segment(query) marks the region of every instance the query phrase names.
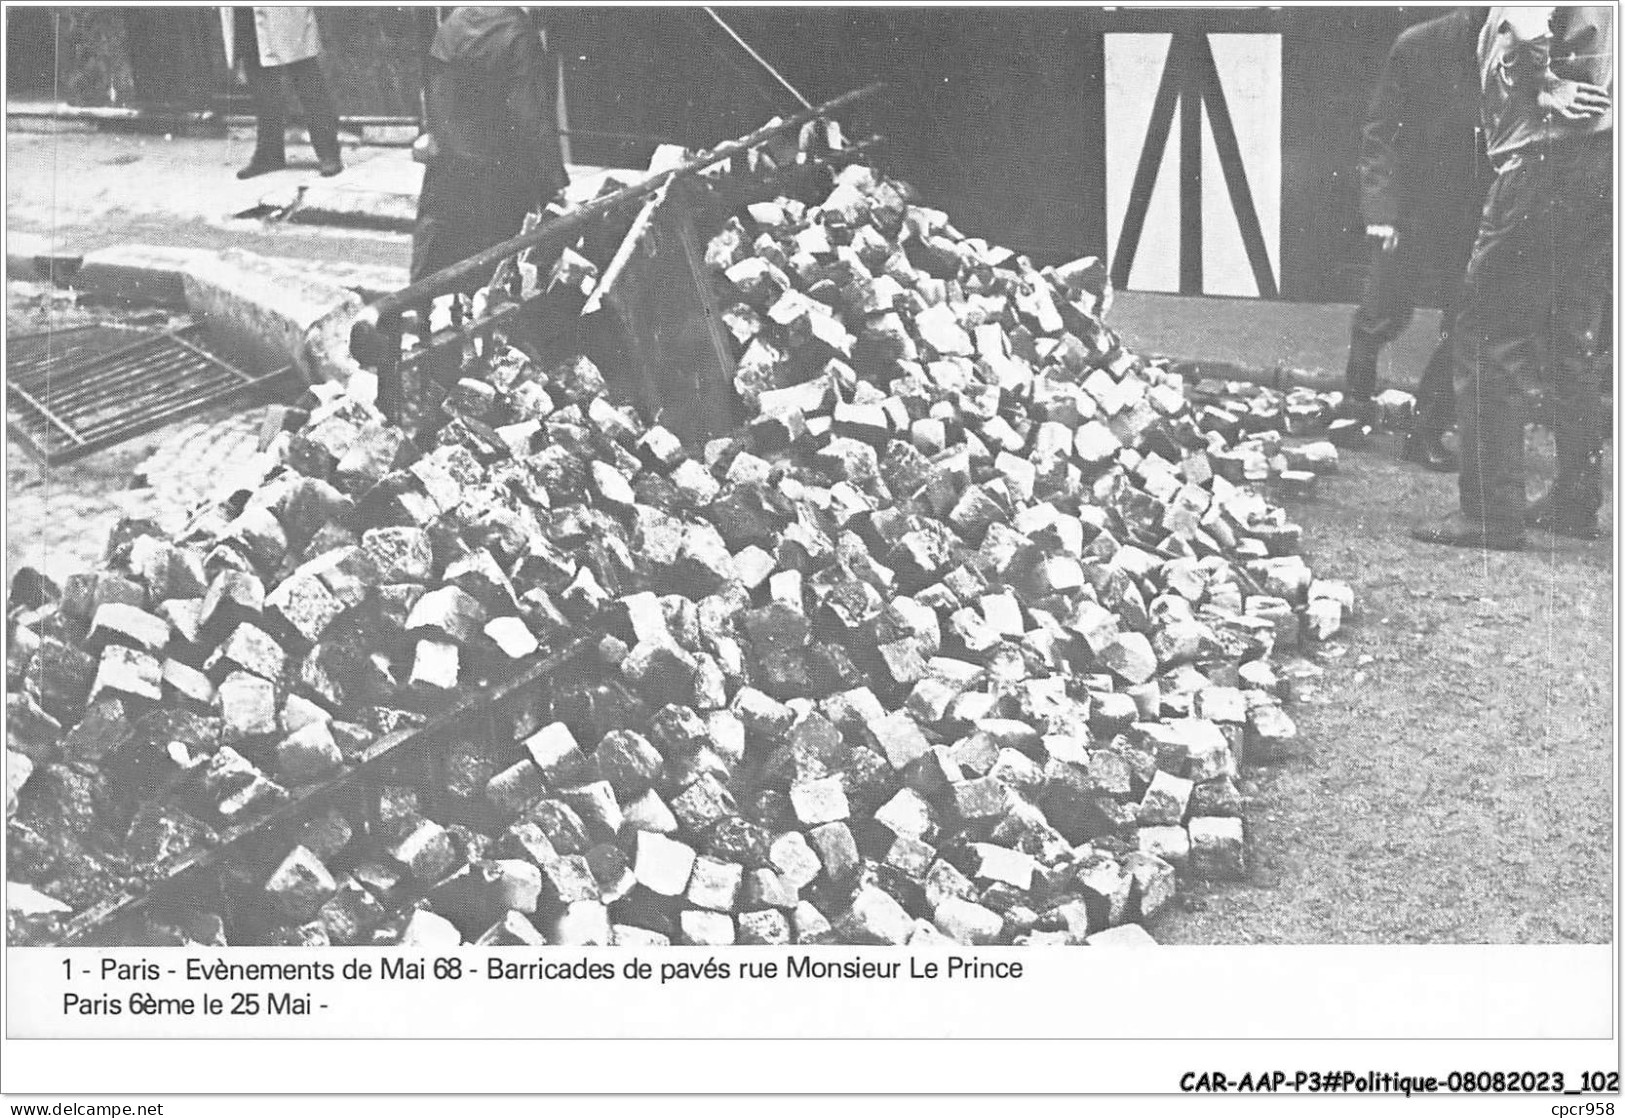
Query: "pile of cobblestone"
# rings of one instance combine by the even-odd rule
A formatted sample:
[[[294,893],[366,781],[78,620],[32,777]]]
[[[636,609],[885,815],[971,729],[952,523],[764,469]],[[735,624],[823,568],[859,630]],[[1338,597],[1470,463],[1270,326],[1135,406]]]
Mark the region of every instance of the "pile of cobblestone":
[[[171,940],[243,943],[1105,943],[1138,941],[1184,877],[1239,880],[1247,873],[1239,768],[1288,755],[1297,742],[1270,656],[1335,632],[1355,605],[1347,584],[1317,577],[1301,556],[1302,530],[1246,482],[1334,469],[1335,451],[1285,449],[1221,406],[1192,407],[1177,375],[1130,352],[1101,320],[1104,272],[1094,260],[1046,270],[972,237],[868,167],[847,166],[815,205],[786,198],[750,205],[711,238],[707,251],[738,352],[737,390],[755,416],[736,434],[692,448],[615,401],[603,374],[583,357],[545,368],[502,344],[467,366],[434,433],[415,442],[364,401],[328,385],[253,464],[249,479],[172,540],[138,524],[116,533],[104,569],[54,584],[30,571],[11,588],[7,807],[15,919],[72,911],[346,771],[368,747],[586,633],[597,642],[575,689],[538,694],[524,716],[452,736],[427,769],[329,811],[225,874],[222,904],[154,932]]]

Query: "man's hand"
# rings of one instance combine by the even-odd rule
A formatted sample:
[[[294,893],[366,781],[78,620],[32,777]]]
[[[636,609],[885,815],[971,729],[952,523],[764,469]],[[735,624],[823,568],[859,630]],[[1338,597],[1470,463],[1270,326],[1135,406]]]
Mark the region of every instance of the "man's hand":
[[[1365,234],[1368,239],[1380,239],[1382,252],[1392,252],[1397,245],[1398,237],[1397,227],[1387,224],[1368,224],[1365,228]]]
[[[1578,121],[1601,115],[1610,108],[1610,98],[1605,88],[1590,83],[1568,80],[1561,80],[1553,83],[1540,93],[1537,99],[1538,106],[1547,113],[1572,121]]]

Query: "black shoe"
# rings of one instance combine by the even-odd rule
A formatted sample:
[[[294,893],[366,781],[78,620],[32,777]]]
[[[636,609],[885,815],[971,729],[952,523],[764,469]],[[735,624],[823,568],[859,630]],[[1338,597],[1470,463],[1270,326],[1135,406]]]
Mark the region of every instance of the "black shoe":
[[[344,168],[342,163],[339,159],[335,158],[331,160],[324,160],[319,163],[319,174],[323,177],[333,177],[341,173]]]
[[[1526,506],[1524,522],[1527,526],[1582,540],[1593,540],[1599,537],[1596,510],[1587,511],[1579,506],[1554,498],[1553,493],[1549,493]]]
[[[285,160],[262,160],[255,158],[246,166],[239,170],[236,174],[237,179],[242,180],[250,179],[265,174],[285,169],[286,165]]]
[[[1459,472],[1460,462],[1457,453],[1444,444],[1442,434],[1438,432],[1416,430],[1407,439],[1403,460],[1424,466],[1428,470],[1443,473]]]
[[[1411,536],[1422,542],[1450,546],[1507,551],[1523,550],[1526,541],[1521,529],[1514,526],[1491,525],[1481,521],[1469,519],[1460,514],[1455,514],[1434,525],[1412,529]]]

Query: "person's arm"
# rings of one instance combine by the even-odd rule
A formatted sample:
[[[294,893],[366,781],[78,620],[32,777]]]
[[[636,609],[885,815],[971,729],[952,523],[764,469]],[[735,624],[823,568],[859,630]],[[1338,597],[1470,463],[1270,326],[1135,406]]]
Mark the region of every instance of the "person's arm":
[[[1389,248],[1394,240],[1399,211],[1397,175],[1398,147],[1405,124],[1407,92],[1403,60],[1398,49],[1390,52],[1369,105],[1366,120],[1362,130],[1362,144],[1358,168],[1362,211],[1368,236],[1381,236]]]
[[[1514,7],[1503,10],[1494,38],[1494,73],[1513,98],[1532,100],[1541,111],[1570,120],[1580,120],[1604,113],[1611,101],[1606,90],[1590,83],[1560,79],[1551,70],[1552,18],[1557,9],[1553,7]]]

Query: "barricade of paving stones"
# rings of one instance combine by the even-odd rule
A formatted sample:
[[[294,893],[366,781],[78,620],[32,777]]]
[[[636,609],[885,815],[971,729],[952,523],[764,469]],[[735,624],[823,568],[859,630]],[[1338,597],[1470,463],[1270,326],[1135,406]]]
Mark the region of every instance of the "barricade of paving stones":
[[[101,570],[53,582],[27,571],[11,587],[7,806],[13,929],[49,938],[52,922],[348,768],[361,750],[585,632],[597,640],[585,672],[436,746],[431,765],[319,816],[223,873],[217,903],[151,923],[146,935],[165,942],[333,944],[1113,943],[1138,941],[1183,878],[1242,879],[1247,870],[1238,770],[1296,748],[1270,656],[1337,631],[1354,606],[1347,584],[1317,578],[1300,555],[1301,530],[1251,486],[1258,435],[1190,405],[1176,375],[1129,352],[1099,318],[1104,272],[1094,260],[1038,272],[1022,257],[961,234],[899,185],[853,165],[813,207],[788,199],[748,206],[707,245],[739,357],[736,388],[756,416],[736,434],[693,448],[610,400],[602,374],[584,357],[543,369],[506,346],[469,365],[426,449],[363,402],[327,386],[259,458],[261,481],[212,506],[172,541],[137,523],[120,527]],[[1335,467],[1335,450],[1268,446],[1264,458],[1310,474]]]

